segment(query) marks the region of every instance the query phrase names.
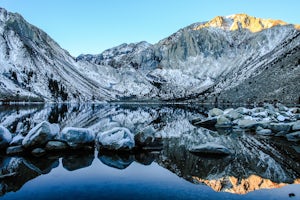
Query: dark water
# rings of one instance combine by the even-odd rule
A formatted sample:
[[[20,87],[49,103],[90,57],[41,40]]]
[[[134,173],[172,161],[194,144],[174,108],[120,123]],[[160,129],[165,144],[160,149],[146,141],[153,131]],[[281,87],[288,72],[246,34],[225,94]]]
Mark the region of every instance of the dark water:
[[[279,138],[261,137],[247,133],[235,133],[216,131],[193,127],[189,121],[197,117],[204,118],[207,111],[212,106],[201,106],[193,107],[189,106],[133,105],[40,105],[36,106],[0,106],[0,123],[15,133],[25,133],[41,121],[45,120],[55,123],[59,123],[61,127],[71,126],[80,127],[89,127],[97,133],[115,126],[128,127],[134,134],[147,127],[151,127],[166,138],[163,142],[163,150],[154,152],[137,152],[133,154],[119,154],[94,150],[70,152],[36,158],[32,156],[14,157],[0,156],[0,174],[9,176],[0,176],[0,199],[162,199],[300,199],[300,144],[289,142]],[[209,141],[221,143],[235,151],[233,155],[226,157],[200,157],[192,154],[187,150],[189,146]]]

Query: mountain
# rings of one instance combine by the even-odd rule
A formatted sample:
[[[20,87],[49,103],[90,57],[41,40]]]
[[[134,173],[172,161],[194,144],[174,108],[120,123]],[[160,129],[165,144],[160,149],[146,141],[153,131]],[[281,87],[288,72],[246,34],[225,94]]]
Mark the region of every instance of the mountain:
[[[300,35],[299,26],[288,24],[279,20],[266,20],[253,17],[243,14],[233,15],[226,17],[217,17],[210,21],[202,23],[196,23],[184,28],[153,45],[146,42],[125,44],[109,49],[98,55],[83,54],[74,58],[43,31],[25,21],[20,15],[8,12],[3,7],[0,11],[0,101],[102,101],[119,100],[158,101],[163,100],[215,102],[257,102],[277,100],[288,103],[298,103],[300,90],[299,84],[300,72]]]
[[[243,14],[239,14],[226,17],[217,17],[208,22],[192,24],[155,44],[135,54],[132,60],[124,59],[110,66],[114,67],[123,66],[129,63],[139,72],[145,74],[148,81],[158,89],[158,98],[165,100],[178,99],[176,100],[196,99],[205,102],[257,102],[279,100],[284,102],[295,103],[299,102],[300,55],[299,26],[288,24],[279,20],[267,20],[253,17]],[[102,59],[101,64],[110,63],[104,55],[100,54],[94,56],[94,61],[90,56],[88,61],[97,64],[95,58]],[[116,50],[114,56],[118,56],[120,51]],[[122,50],[123,46],[113,48]],[[82,55],[78,59],[86,59]]]

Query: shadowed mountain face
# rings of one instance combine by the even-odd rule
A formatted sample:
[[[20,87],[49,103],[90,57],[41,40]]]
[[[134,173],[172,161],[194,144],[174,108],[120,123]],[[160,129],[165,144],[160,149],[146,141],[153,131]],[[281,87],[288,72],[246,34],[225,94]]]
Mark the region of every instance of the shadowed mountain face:
[[[75,59],[64,50],[44,32],[25,21],[20,15],[11,13],[1,8],[0,13],[0,78],[0,101],[58,101],[133,100],[194,100],[206,102],[257,102],[278,100],[288,103],[299,103],[299,65],[300,57],[299,53],[300,35],[299,26],[291,25],[279,20],[265,20],[241,14],[224,17],[217,17],[208,22],[193,24],[177,32],[153,45],[146,42],[141,42],[133,44],[125,44],[109,49],[98,55],[81,55]]]
[[[195,184],[205,184],[219,192],[227,192],[239,194],[245,194],[254,190],[279,188],[289,184],[299,184],[300,174],[299,143],[286,141],[280,138],[255,135],[245,132],[219,131],[212,131],[194,126],[189,122],[195,118],[205,118],[209,107],[182,107],[151,105],[140,106],[134,105],[112,105],[108,104],[98,105],[62,104],[58,105],[50,104],[27,107],[5,106],[0,106],[0,124],[9,128],[11,132],[25,134],[37,124],[44,120],[60,124],[61,128],[66,127],[80,127],[89,128],[98,133],[117,127],[128,128],[132,133],[136,134],[146,129],[152,130],[154,135],[161,135],[163,139],[163,147],[161,151],[153,152],[118,153],[107,151],[99,151],[96,158],[103,164],[116,169],[124,169],[136,162],[146,165],[156,162],[162,167],[183,178]],[[1,186],[3,194],[10,191],[17,191],[28,181],[37,177],[42,174],[48,174],[60,164],[68,171],[73,171],[91,166],[95,157],[94,150],[87,151],[71,152],[59,152],[55,154],[37,158],[32,156],[14,157],[0,156],[1,176]],[[195,155],[189,151],[192,147],[208,143],[213,143],[225,146],[232,152],[229,156],[223,156]]]

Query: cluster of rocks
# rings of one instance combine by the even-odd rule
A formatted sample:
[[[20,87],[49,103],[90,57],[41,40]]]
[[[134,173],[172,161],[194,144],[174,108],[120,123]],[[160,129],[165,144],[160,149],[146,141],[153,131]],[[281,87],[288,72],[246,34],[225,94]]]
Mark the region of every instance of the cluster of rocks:
[[[61,130],[58,124],[51,124],[47,121],[43,121],[28,132],[29,133],[24,136],[18,133],[14,138],[7,128],[0,126],[0,150],[6,150],[6,154],[11,155],[20,154],[28,152],[36,156],[41,156],[49,152],[62,151],[81,149],[93,149],[95,146],[101,149],[113,151],[120,151],[149,150],[162,148],[161,137],[154,137],[153,132],[146,129],[134,135],[129,129],[121,127],[116,127],[107,131],[101,132],[97,134],[90,129],[86,128],[67,127]]]
[[[287,138],[287,140],[296,142],[300,142],[300,108],[289,108],[279,103],[274,105],[270,104],[266,104],[262,107],[256,107],[252,109],[248,109],[243,107],[240,107],[236,109],[231,108],[223,110],[216,108],[213,109],[208,112],[208,118],[204,120],[198,119],[194,119],[192,122],[193,125],[208,128],[221,129],[228,128],[233,130],[231,131],[249,131],[254,132],[259,135],[272,136],[283,137]]]

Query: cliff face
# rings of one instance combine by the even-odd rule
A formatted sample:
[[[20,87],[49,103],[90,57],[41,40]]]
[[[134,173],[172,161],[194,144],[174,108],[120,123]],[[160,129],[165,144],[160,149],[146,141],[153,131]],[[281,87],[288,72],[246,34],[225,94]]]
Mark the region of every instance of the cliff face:
[[[300,35],[299,26],[288,24],[279,20],[267,20],[253,17],[243,14],[239,14],[226,17],[217,17],[208,22],[193,24],[152,45],[146,42],[141,42],[133,44],[125,44],[109,49],[98,55],[81,55],[75,59],[64,50],[44,32],[25,21],[20,15],[7,12],[5,9],[0,9],[0,66],[0,87],[1,101],[22,100],[36,101],[136,100],[163,100],[216,102],[257,102],[278,100],[287,103],[299,103],[300,50]]]

